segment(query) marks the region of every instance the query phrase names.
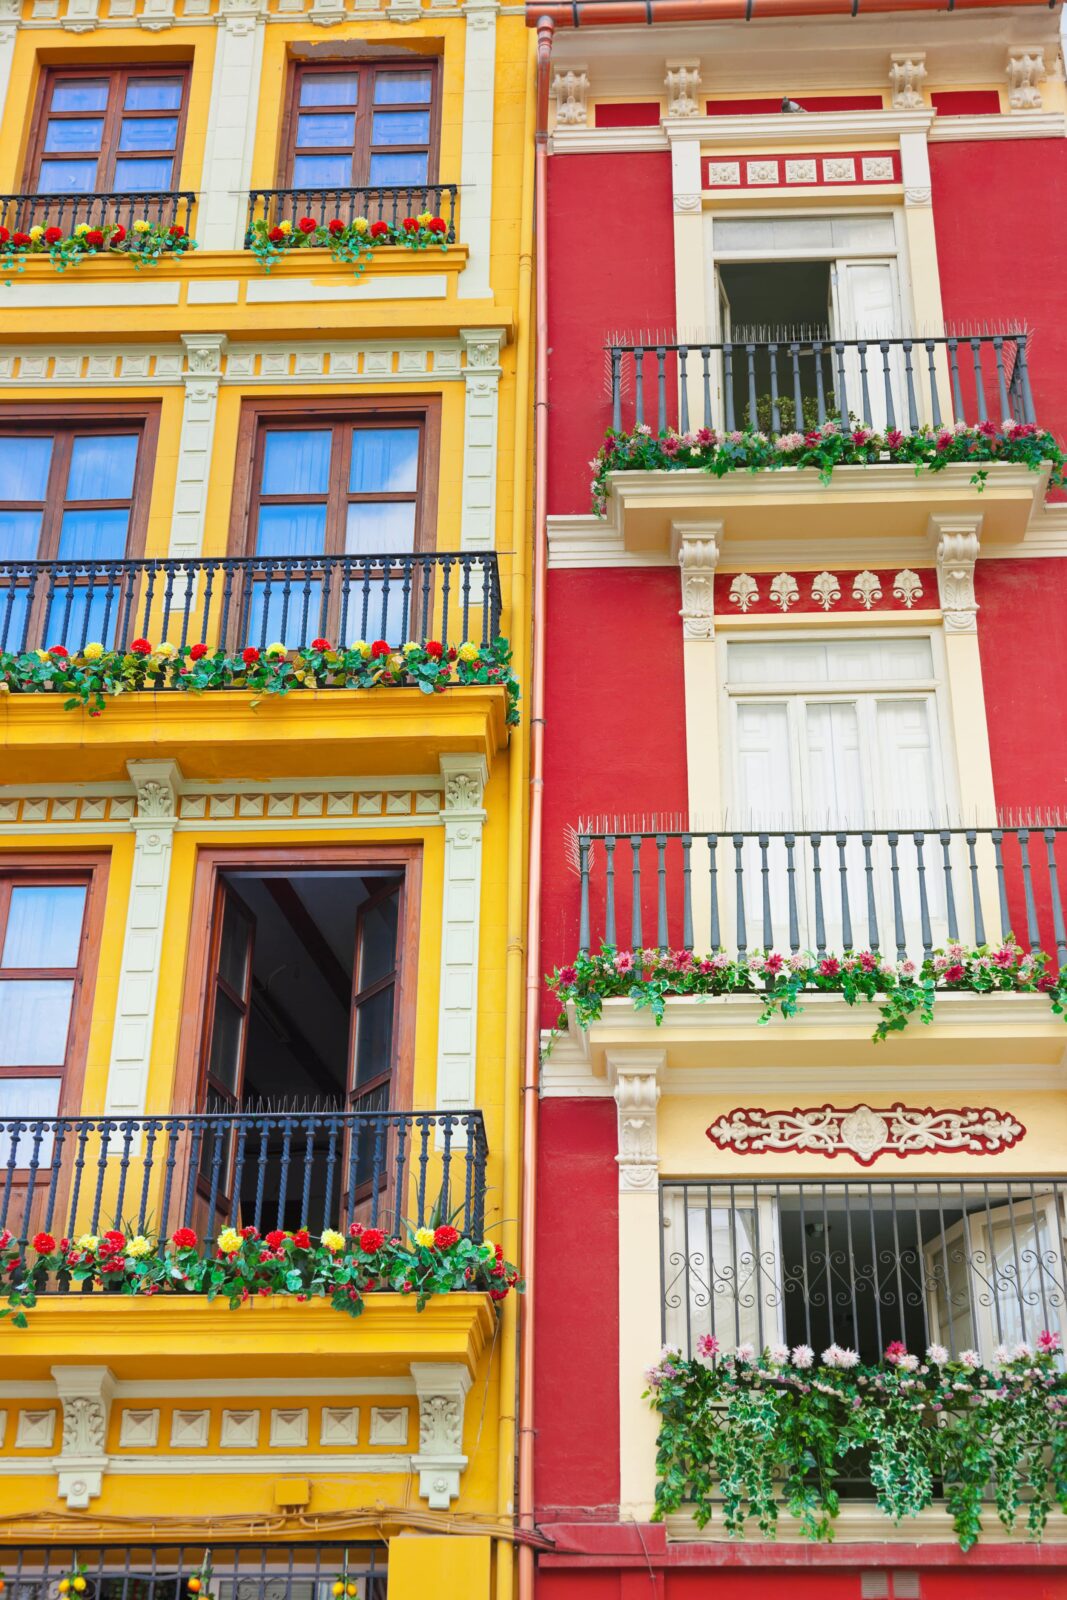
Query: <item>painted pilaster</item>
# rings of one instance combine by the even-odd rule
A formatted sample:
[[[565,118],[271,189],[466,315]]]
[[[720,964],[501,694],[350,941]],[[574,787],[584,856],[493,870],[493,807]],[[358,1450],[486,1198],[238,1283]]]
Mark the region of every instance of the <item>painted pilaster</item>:
[[[101,1495],[103,1476],[109,1464],[106,1448],[108,1424],[115,1383],[110,1370],[103,1366],[54,1366],[51,1371],[63,1412],[61,1449],[53,1464],[58,1476],[58,1495],[72,1510],[86,1510],[91,1499]]]
[[[959,791],[965,816],[991,822],[996,815],[978,634],[978,604],[975,597],[974,574],[980,548],[982,513],[967,516],[930,516],[929,537],[934,550],[943,623],[946,672],[959,770]]]
[[[442,904],[442,957],[436,1105],[442,1110],[465,1109],[475,1104],[477,1029],[477,985],[482,864],[482,836],[486,813],[482,804],[487,773],[484,757],[448,752],[439,758],[445,785],[442,812],[445,836],[444,886]]]
[[[127,762],[127,769],[136,792],[136,812],[129,822],[135,836],[133,868],[123,949],[105,1109],[112,1116],[137,1115],[145,1110],[165,916],[178,797],[182,776],[178,763],[168,760]]]
[[[412,1362],[410,1370],[415,1386],[419,1410],[419,1450],[412,1463],[419,1474],[419,1496],[427,1500],[430,1509],[447,1511],[460,1492],[460,1479],[468,1459],[463,1453],[463,1429],[466,1397],[471,1385],[471,1376],[463,1364]]]
[[[462,298],[490,298],[490,265],[494,142],[497,0],[469,0],[464,7],[466,22],[460,186],[461,190],[460,237],[469,249],[468,263],[459,277],[458,292]]]
[[[187,355],[187,370],[183,375],[184,399],[169,550],[171,558],[195,559],[202,554],[206,512],[222,355],[226,347],[226,335],[219,333],[181,334]]]
[[[240,249],[246,228],[255,123],[259,108],[266,6],[263,0],[221,0],[217,21],[219,32],[215,62],[196,231],[201,248],[221,250]]]
[[[936,336],[944,333],[943,309],[932,202],[932,185],[927,134],[925,130],[904,132],[900,136],[901,175],[904,191],[903,225],[906,241],[914,327]],[[941,417],[947,419],[952,417],[951,387],[946,354],[940,346],[934,355]],[[920,416],[923,421],[932,422],[932,415]],[[925,398],[926,388],[920,384],[920,394]],[[927,403],[922,397],[920,407]]]
[[[672,552],[679,565],[681,580],[681,607],[690,816],[718,817],[720,806],[720,769],[717,718],[718,700],[716,650],[714,635],[714,578],[722,547],[724,528],[722,520],[715,519],[698,522],[676,521],[671,524]]]
[[[645,1373],[661,1346],[659,1167],[656,1113],[660,1096],[659,1076],[667,1060],[664,1050],[608,1055],[606,1064],[618,1110],[619,1205],[618,1210],[619,1286],[620,1518],[648,1521],[654,1508],[657,1419],[641,1397]]]
[[[500,351],[505,335],[502,329],[460,329],[460,340],[467,361],[464,368],[465,398],[461,547],[466,550],[493,550],[495,543],[495,529],[500,366]]]
[[[701,329],[710,326],[706,304],[705,281],[705,256],[700,143],[699,133],[683,118],[677,122],[665,124],[670,142],[673,199],[676,324],[679,329]],[[700,363],[695,360],[689,364],[687,385],[690,424],[698,427],[704,422],[704,414]]]
[[[21,24],[22,0],[0,0],[0,121],[4,113],[9,86],[11,81],[13,60],[18,29]]]

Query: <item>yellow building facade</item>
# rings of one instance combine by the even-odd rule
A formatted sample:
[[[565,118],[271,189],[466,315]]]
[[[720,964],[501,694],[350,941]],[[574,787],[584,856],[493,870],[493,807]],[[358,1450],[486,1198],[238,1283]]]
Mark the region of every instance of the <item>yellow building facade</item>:
[[[515,704],[526,656],[532,191],[532,49],[520,7],[391,0],[29,0],[0,14],[0,265],[0,840],[0,1161],[14,1303],[0,1327],[0,1447],[7,1584],[43,1598],[64,1577],[76,1593],[406,1597],[511,1593],[517,1311],[504,1263],[518,1261],[525,733]],[[182,1247],[228,1276],[220,1297],[199,1293],[126,1293],[144,1261],[175,1261]],[[328,1303],[346,1262],[363,1311],[351,1318]],[[340,1238],[325,1295],[323,1236]]]

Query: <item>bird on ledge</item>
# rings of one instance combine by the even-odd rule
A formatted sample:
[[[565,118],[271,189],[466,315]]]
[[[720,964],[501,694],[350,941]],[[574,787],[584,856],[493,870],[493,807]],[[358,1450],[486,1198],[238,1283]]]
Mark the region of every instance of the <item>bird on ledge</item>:
[[[782,98],[780,110],[784,113],[797,113],[806,112],[806,109],[787,95]]]

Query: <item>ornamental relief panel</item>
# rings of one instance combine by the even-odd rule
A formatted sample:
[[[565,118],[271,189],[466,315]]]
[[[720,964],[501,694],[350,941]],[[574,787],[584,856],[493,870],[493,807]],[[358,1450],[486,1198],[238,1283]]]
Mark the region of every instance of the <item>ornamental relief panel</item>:
[[[936,1153],[992,1155],[1008,1150],[1022,1139],[1027,1129],[1007,1113],[991,1108],[941,1109],[910,1107],[899,1102],[880,1108],[862,1104],[840,1109],[831,1105],[783,1110],[739,1107],[720,1117],[706,1129],[708,1139],[721,1149],[744,1155],[807,1153],[833,1158],[844,1155],[867,1167],[882,1155],[906,1156]]]
[[[932,569],[913,570],[906,568],[895,571],[821,571],[817,573],[800,572],[715,574],[714,614],[721,618],[731,613],[777,615],[795,612],[853,612],[858,614],[939,606],[938,574]]]

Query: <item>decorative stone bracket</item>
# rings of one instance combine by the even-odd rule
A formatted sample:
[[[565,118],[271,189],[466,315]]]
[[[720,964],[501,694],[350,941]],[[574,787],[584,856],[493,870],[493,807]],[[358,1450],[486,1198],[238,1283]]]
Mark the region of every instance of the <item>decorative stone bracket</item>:
[[[447,1511],[460,1492],[460,1477],[469,1462],[463,1452],[463,1429],[466,1397],[471,1385],[471,1376],[465,1367],[457,1363],[415,1363],[410,1364],[419,1406],[419,1451],[412,1459],[413,1468],[419,1472],[419,1496],[428,1502],[430,1509]]]
[[[102,1366],[54,1366],[51,1371],[63,1412],[61,1450],[52,1464],[58,1476],[58,1494],[71,1509],[84,1510],[102,1491],[102,1478],[110,1463],[105,1449],[111,1405],[114,1392],[114,1379],[109,1369]]]
[[[681,570],[683,635],[686,640],[711,640],[714,634],[714,578],[722,547],[723,525],[721,519],[699,523],[671,522],[672,550]]]
[[[586,65],[577,65],[566,72],[557,72],[553,80],[552,91],[556,99],[556,120],[559,125],[567,127],[584,127],[587,123],[587,101],[590,85]]]
[[[982,515],[970,517],[931,516],[929,524],[929,536],[934,544],[941,606],[945,630],[953,632],[976,632],[978,604],[975,597],[974,574],[979,551]]]
[[[656,1051],[609,1058],[607,1063],[609,1076],[614,1079],[614,1094],[618,1116],[618,1148],[619,1186],[621,1191],[655,1191],[659,1173],[657,1115],[660,1093],[659,1075],[665,1065],[666,1052]]]

